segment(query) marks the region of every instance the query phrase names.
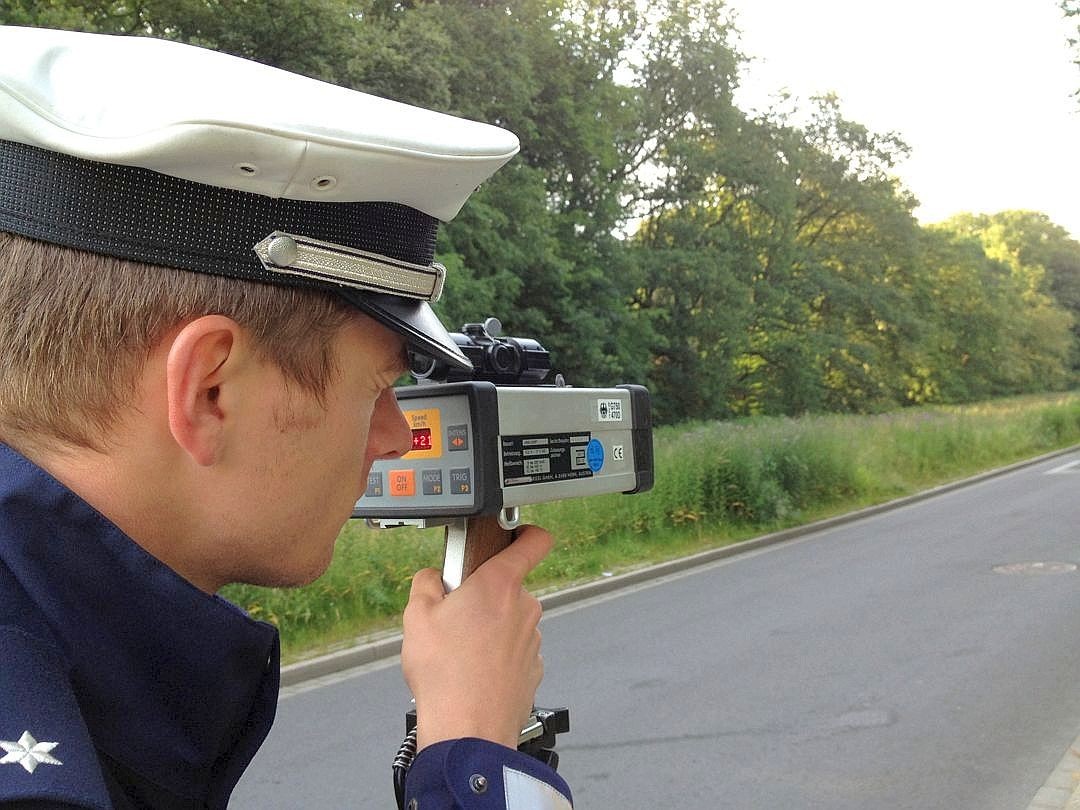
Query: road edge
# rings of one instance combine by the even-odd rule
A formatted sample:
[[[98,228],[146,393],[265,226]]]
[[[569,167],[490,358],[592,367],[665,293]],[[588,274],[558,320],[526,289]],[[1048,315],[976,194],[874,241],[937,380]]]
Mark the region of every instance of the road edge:
[[[730,557],[796,539],[813,533],[848,524],[1025,468],[1080,450],[1080,443],[913,494],[814,522],[770,533],[743,541],[544,594],[538,596],[544,608],[548,610],[609,593]],[[400,654],[402,638],[399,632],[381,638],[284,666],[281,670],[281,687],[288,687],[376,662]],[[1080,810],[1080,787],[1067,809]],[[1042,810],[1049,806],[1032,804],[1030,810]],[[1058,810],[1065,805],[1050,805]]]
[[[1061,760],[1043,785],[1036,793],[1026,810],[1080,810],[1080,736],[1069,747]]]

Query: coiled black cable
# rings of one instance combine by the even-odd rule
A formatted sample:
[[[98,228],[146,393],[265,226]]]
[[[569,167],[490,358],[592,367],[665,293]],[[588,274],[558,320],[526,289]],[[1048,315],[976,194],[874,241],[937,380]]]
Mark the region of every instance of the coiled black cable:
[[[405,810],[405,790],[407,774],[417,754],[417,732],[414,726],[406,735],[395,757],[392,765],[395,795],[399,810]]]

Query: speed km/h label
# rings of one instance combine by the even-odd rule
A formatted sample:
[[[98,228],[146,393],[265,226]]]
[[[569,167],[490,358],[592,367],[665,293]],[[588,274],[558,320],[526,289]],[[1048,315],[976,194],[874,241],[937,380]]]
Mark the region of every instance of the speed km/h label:
[[[595,459],[596,448],[590,449],[592,441],[591,432],[517,436],[503,436],[501,442],[503,485],[508,486],[557,481],[591,477],[598,468]]]

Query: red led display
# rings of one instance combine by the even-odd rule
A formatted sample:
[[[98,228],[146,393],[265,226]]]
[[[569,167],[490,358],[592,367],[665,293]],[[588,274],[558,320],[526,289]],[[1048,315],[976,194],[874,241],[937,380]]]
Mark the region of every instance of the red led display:
[[[432,432],[430,428],[412,429],[412,450],[427,450],[432,449]]]

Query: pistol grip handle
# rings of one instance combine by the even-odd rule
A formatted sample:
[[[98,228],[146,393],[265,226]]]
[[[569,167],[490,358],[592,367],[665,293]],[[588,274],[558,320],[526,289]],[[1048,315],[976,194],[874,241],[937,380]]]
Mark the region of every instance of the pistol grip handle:
[[[479,515],[456,521],[446,528],[446,545],[443,572],[444,586],[447,592],[454,590],[477,568],[487,560],[513,543],[514,533],[501,526],[497,515]]]

